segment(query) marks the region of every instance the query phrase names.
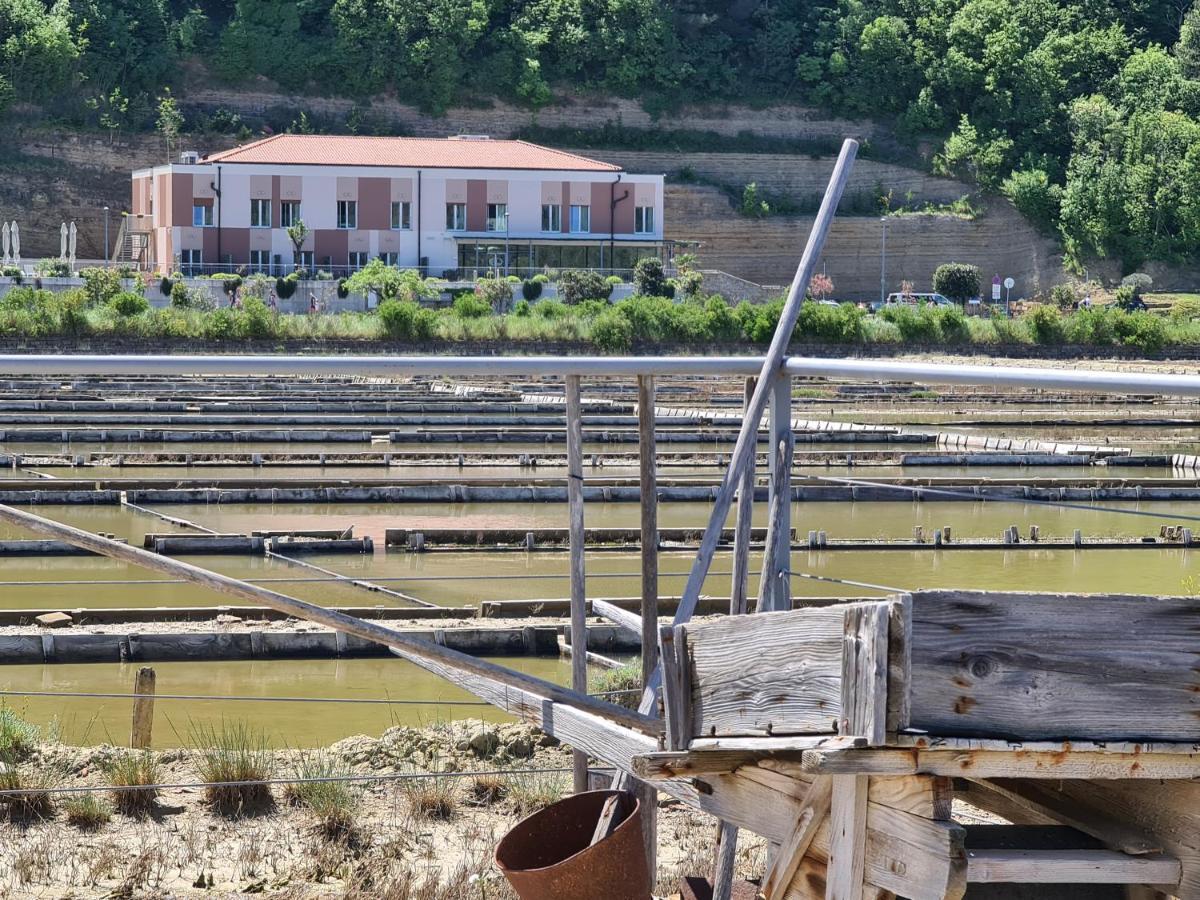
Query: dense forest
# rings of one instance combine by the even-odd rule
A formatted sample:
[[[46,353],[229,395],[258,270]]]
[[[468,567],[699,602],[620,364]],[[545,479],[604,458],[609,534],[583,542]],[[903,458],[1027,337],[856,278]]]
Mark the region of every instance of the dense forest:
[[[684,103],[728,100],[817,104],[840,115],[889,121],[901,141],[937,140],[934,168],[1006,194],[1035,224],[1060,234],[1071,258],[1115,257],[1130,269],[1149,259],[1185,261],[1200,249],[1200,0],[415,0],[0,0],[0,115],[39,105],[63,123],[118,129],[153,128],[161,103],[189,59],[201,60],[212,77],[235,85],[263,75],[289,90],[363,97],[389,92],[435,113],[457,103],[479,103],[495,96],[535,107],[550,102],[556,88],[590,90],[637,98],[651,111]]]

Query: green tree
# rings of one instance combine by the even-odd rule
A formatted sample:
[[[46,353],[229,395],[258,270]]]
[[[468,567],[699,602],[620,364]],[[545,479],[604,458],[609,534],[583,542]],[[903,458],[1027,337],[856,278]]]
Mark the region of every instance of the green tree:
[[[294,250],[294,264],[295,268],[299,268],[304,243],[310,231],[303,220],[301,218],[287,228],[287,235],[293,246]]]
[[[67,0],[58,0],[49,6],[39,0],[0,0],[0,77],[4,82],[2,93],[15,100],[35,103],[51,100],[73,83],[75,66],[85,42],[74,29]]]
[[[171,94],[170,89],[166,88],[163,95],[158,98],[158,116],[156,120],[156,128],[163,137],[165,145],[167,160],[170,161],[172,154],[172,143],[176,142],[182,129],[184,121],[176,100]]]
[[[937,267],[933,275],[933,284],[934,290],[953,300],[963,302],[980,295],[981,281],[980,271],[977,266],[959,263],[947,263]]]

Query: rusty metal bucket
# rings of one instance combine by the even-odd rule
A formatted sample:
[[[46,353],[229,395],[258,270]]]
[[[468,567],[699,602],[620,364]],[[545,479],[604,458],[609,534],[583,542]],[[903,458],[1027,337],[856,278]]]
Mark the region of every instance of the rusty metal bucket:
[[[652,894],[639,811],[641,803],[626,795],[633,802],[624,806],[625,817],[607,837],[589,846],[605,801],[619,791],[601,790],[577,794],[562,800],[522,820],[501,839],[495,851],[495,862],[522,900],[647,900]]]

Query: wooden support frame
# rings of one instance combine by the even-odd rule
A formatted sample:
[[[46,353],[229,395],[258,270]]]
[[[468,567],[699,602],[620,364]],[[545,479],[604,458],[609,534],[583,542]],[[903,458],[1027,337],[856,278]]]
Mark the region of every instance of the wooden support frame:
[[[657,666],[658,582],[657,453],[655,427],[656,388],[654,375],[638,375],[639,472],[641,576],[641,596],[640,619],[635,623],[630,621],[625,627],[634,627],[640,637],[642,670],[641,684],[644,692],[650,685]],[[657,872],[657,792],[652,784],[642,783],[637,789],[642,805],[642,826],[651,884],[655,883]]]
[[[587,693],[587,651],[585,557],[585,530],[583,486],[581,402],[581,381],[578,375],[568,375],[565,380],[567,455],[567,486],[570,541],[570,558],[571,624],[573,651],[571,657],[571,687],[578,693]],[[587,754],[576,749],[573,753],[573,774],[575,793],[587,791]]]
[[[748,612],[748,583],[750,543],[752,530],[756,455],[751,454],[737,490],[737,507],[734,534],[734,550],[729,615],[739,615]],[[752,377],[744,381],[743,414],[748,414],[756,382]]]
[[[666,748],[671,751],[681,751],[686,749],[691,740],[692,728],[690,670],[684,626],[664,625],[659,632],[659,653],[663,671],[662,694],[665,723]]]

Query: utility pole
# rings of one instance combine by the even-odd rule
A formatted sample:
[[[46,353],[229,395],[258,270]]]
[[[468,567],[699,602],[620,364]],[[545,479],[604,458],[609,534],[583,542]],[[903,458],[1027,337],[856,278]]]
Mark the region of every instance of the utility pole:
[[[887,217],[883,215],[880,219],[882,227],[881,256],[880,295],[880,301],[881,305],[885,302],[886,298],[886,237]]]

